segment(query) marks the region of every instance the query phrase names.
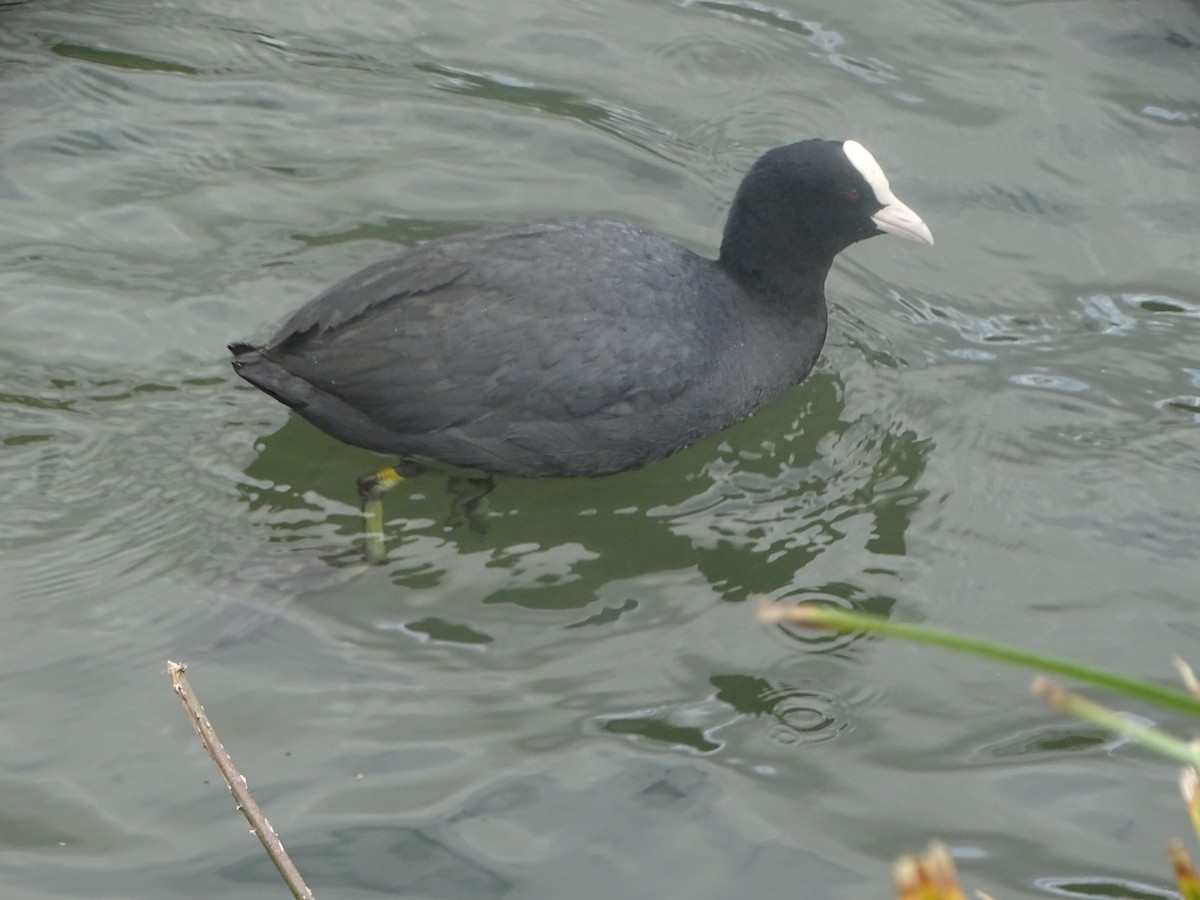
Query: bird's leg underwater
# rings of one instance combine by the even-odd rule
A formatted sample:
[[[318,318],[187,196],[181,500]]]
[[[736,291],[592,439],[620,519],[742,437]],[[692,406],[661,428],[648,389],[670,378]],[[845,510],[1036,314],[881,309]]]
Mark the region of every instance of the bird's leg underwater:
[[[403,460],[392,466],[388,466],[359,478],[357,484],[364,520],[363,550],[366,561],[372,564],[380,564],[386,561],[382,496],[406,478],[422,473],[424,467],[412,460]]]
[[[452,476],[449,481],[449,489],[452,499],[450,516],[447,522],[447,527],[452,528],[465,524],[477,535],[484,535],[487,531],[487,518],[486,497],[495,488],[495,480],[489,475],[471,475],[467,476]]]

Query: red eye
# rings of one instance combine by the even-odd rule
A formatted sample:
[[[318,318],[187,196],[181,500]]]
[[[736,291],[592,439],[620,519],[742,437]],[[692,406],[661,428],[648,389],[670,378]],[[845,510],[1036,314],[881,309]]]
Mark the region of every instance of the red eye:
[[[852,202],[857,202],[860,198],[860,192],[856,189],[852,188],[847,190],[845,195],[848,200]]]

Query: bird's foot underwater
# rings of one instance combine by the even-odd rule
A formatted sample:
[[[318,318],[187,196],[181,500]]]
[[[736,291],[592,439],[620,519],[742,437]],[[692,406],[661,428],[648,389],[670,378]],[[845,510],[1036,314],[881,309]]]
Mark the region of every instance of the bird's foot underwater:
[[[451,476],[448,485],[451,498],[451,511],[446,523],[447,530],[451,530],[466,526],[476,535],[482,537],[488,533],[488,512],[486,499],[496,485],[494,479],[489,476]]]
[[[368,564],[377,565],[387,562],[384,530],[383,495],[409,477],[419,473],[424,469],[418,464],[405,461],[392,466],[388,466],[358,478],[357,485],[364,519],[363,538],[363,556]]]
[[[360,477],[357,483],[364,519],[362,546],[363,556],[368,563],[374,565],[383,564],[387,560],[383,498],[386,493],[406,479],[425,471],[420,463],[406,460]],[[446,523],[448,531],[466,526],[478,536],[486,535],[488,528],[487,496],[496,485],[492,476],[452,475],[449,480],[449,490],[451,497],[451,511]]]

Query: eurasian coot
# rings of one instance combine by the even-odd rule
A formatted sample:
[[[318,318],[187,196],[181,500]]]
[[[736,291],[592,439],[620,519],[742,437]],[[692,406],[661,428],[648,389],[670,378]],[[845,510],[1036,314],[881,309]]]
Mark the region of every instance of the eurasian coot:
[[[895,196],[875,158],[856,141],[809,140],[769,150],[749,169],[734,198],[716,261],[700,256],[657,233],[618,221],[577,218],[498,227],[431,241],[353,274],[299,309],[265,345],[230,344],[237,374],[341,441],[384,453],[428,459],[497,474],[525,476],[597,476],[643,466],[745,417],[805,378],[819,355],[828,327],[824,282],[836,254],[853,243],[884,232],[932,245],[932,235],[922,220]],[[377,491],[399,477],[391,468],[363,482],[364,501],[378,521]]]

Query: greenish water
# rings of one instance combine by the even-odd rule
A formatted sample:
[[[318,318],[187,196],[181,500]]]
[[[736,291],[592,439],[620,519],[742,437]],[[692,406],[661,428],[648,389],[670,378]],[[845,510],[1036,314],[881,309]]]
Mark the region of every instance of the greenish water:
[[[1027,675],[886,641],[794,633],[757,624],[747,598],[816,599],[961,629],[1168,680],[1171,653],[1199,662],[1200,506],[1200,9],[1181,0],[1107,2],[534,2],[30,2],[0,6],[0,676],[0,892],[5,898],[279,896],[282,888],[193,737],[163,674],[167,657],[189,661],[192,684],[317,893],[345,898],[886,896],[889,861],[939,835],[957,852],[968,885],[1005,897],[1160,896],[1170,887],[1162,846],[1187,830],[1170,766],[1042,709],[1026,696]],[[486,531],[456,525],[446,478],[411,479],[387,498],[389,564],[369,571],[355,564],[355,478],[380,460],[326,438],[232,376],[223,344],[260,336],[317,290],[399,247],[480,224],[577,211],[632,218],[711,254],[739,174],[765,147],[812,135],[862,139],[938,238],[934,249],[881,238],[850,249],[830,275],[831,339],[813,377],[756,417],[643,471],[591,482],[501,480],[488,498]]]

